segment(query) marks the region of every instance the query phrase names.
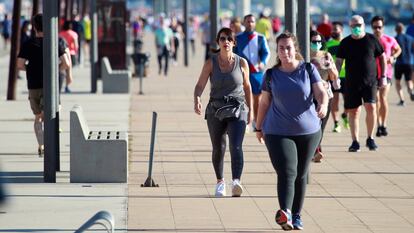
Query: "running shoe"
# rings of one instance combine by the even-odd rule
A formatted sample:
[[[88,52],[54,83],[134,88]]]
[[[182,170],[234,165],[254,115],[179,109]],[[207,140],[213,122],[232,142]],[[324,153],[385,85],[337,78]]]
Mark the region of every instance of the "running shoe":
[[[239,179],[235,179],[234,181],[233,179],[232,186],[232,197],[240,197],[243,191],[243,188],[241,184]]]
[[[358,141],[353,141],[351,145],[352,146],[350,146],[348,151],[351,152],[359,152],[360,150],[360,145]]]
[[[381,137],[382,135],[382,126],[378,126],[377,129],[376,135],[377,137]]]
[[[350,129],[349,121],[347,116],[346,114],[342,114],[343,127],[346,129]]]
[[[366,146],[368,147],[370,151],[376,151],[376,150],[378,147],[375,142],[374,139],[370,138],[367,138],[366,142]]]
[[[382,136],[388,136],[388,132],[386,127],[382,126]]]
[[[222,197],[226,196],[226,185],[224,181],[224,180],[216,184],[215,192],[215,196],[218,197]]]
[[[279,209],[276,213],[275,219],[276,223],[280,225],[282,228],[282,229],[286,231],[294,229],[293,228],[291,211],[287,209],[288,210],[285,210]]]
[[[413,102],[414,100],[414,93],[411,93],[410,96],[410,98]]]
[[[292,216],[292,224],[295,230],[302,230],[304,229],[303,224],[303,220],[302,222],[301,217],[299,214],[295,214],[293,215]]]
[[[319,150],[318,149],[315,153],[314,157],[313,157],[312,161],[316,163],[320,163],[322,158],[323,158],[323,153]]]
[[[400,102],[396,105],[401,106],[405,106],[405,104],[404,100],[400,100]]]
[[[338,133],[342,132],[341,131],[341,126],[336,122],[334,125],[333,132]]]

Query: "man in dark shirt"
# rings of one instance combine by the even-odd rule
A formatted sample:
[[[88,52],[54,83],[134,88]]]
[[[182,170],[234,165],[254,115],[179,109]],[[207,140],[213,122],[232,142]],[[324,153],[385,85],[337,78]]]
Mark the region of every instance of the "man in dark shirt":
[[[20,70],[26,70],[27,84],[29,95],[29,100],[32,111],[35,116],[34,127],[35,134],[38,142],[38,152],[40,157],[43,153],[44,149],[43,136],[43,39],[42,14],[38,14],[33,17],[32,22],[35,33],[35,37],[24,43],[18,55],[17,68]],[[65,48],[59,47],[58,55],[60,60],[59,69],[66,69],[70,67],[70,62],[68,57],[65,53]]]
[[[384,50],[375,36],[365,32],[365,27],[363,18],[358,15],[353,15],[349,24],[351,28],[352,34],[341,41],[337,55],[336,66],[339,70],[342,67],[343,59],[346,59],[346,63],[345,102],[345,107],[349,115],[351,134],[353,142],[349,148],[349,152],[356,152],[360,151],[359,138],[359,125],[360,107],[363,103],[366,111],[366,124],[368,137],[366,141],[366,146],[371,150],[376,150],[377,146],[373,138],[373,132],[375,127],[376,117],[376,109],[377,75],[376,58],[380,56],[381,76],[386,81],[385,73],[386,75],[385,57]],[[381,87],[384,83],[380,82]]]

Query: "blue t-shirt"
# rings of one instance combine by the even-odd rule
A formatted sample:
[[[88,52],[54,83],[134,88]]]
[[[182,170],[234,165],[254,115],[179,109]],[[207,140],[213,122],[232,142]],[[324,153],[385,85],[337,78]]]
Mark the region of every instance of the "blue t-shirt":
[[[414,38],[406,34],[398,34],[395,38],[401,48],[402,52],[400,56],[397,57],[395,65],[407,65],[412,64],[412,63],[414,59],[414,50],[413,48]]]
[[[305,64],[303,61],[296,70],[290,73],[281,71],[277,68],[272,68],[270,75],[270,86],[272,98],[271,104],[266,114],[262,127],[264,134],[289,136],[313,134],[320,130],[320,120],[317,115],[313,100],[313,96],[311,88],[312,83],[321,82],[321,78],[317,70],[314,65],[311,66],[312,74],[308,75]],[[267,83],[265,80],[262,85],[262,90],[269,92]]]

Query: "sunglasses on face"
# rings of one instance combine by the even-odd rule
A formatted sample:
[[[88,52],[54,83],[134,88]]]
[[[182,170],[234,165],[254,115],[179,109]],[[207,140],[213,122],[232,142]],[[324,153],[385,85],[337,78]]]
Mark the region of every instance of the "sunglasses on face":
[[[373,26],[371,27],[375,30],[378,29],[382,29],[384,27],[382,26]]]
[[[359,23],[351,25],[351,28],[360,27],[363,25]]]
[[[230,42],[233,42],[233,38],[231,37],[226,37],[222,36],[220,37],[219,38],[220,43],[221,42],[225,42],[226,40]]]
[[[313,40],[310,42],[314,44],[321,43],[323,42],[320,40]]]

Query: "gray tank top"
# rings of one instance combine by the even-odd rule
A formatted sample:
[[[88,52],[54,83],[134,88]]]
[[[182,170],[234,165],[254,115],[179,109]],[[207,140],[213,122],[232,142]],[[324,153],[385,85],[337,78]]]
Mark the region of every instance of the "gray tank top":
[[[247,114],[249,110],[245,102],[245,95],[243,87],[243,76],[241,67],[240,62],[241,57],[235,54],[234,53],[235,59],[234,65],[232,70],[228,72],[221,72],[218,62],[218,53],[211,56],[213,68],[210,78],[210,84],[211,88],[210,93],[210,101],[206,108],[206,119],[208,114],[214,114],[217,108],[215,100],[221,100],[225,97],[233,97],[244,103],[241,109],[241,114],[239,120],[247,121]]]
[[[242,99],[244,99],[243,80],[243,76],[240,64],[240,57],[235,54],[235,60],[233,68],[230,72],[223,73],[220,69],[218,62],[218,54],[214,54],[211,58],[212,60],[213,68],[210,80],[211,87],[210,98],[215,99],[219,99],[225,96],[230,96]]]

